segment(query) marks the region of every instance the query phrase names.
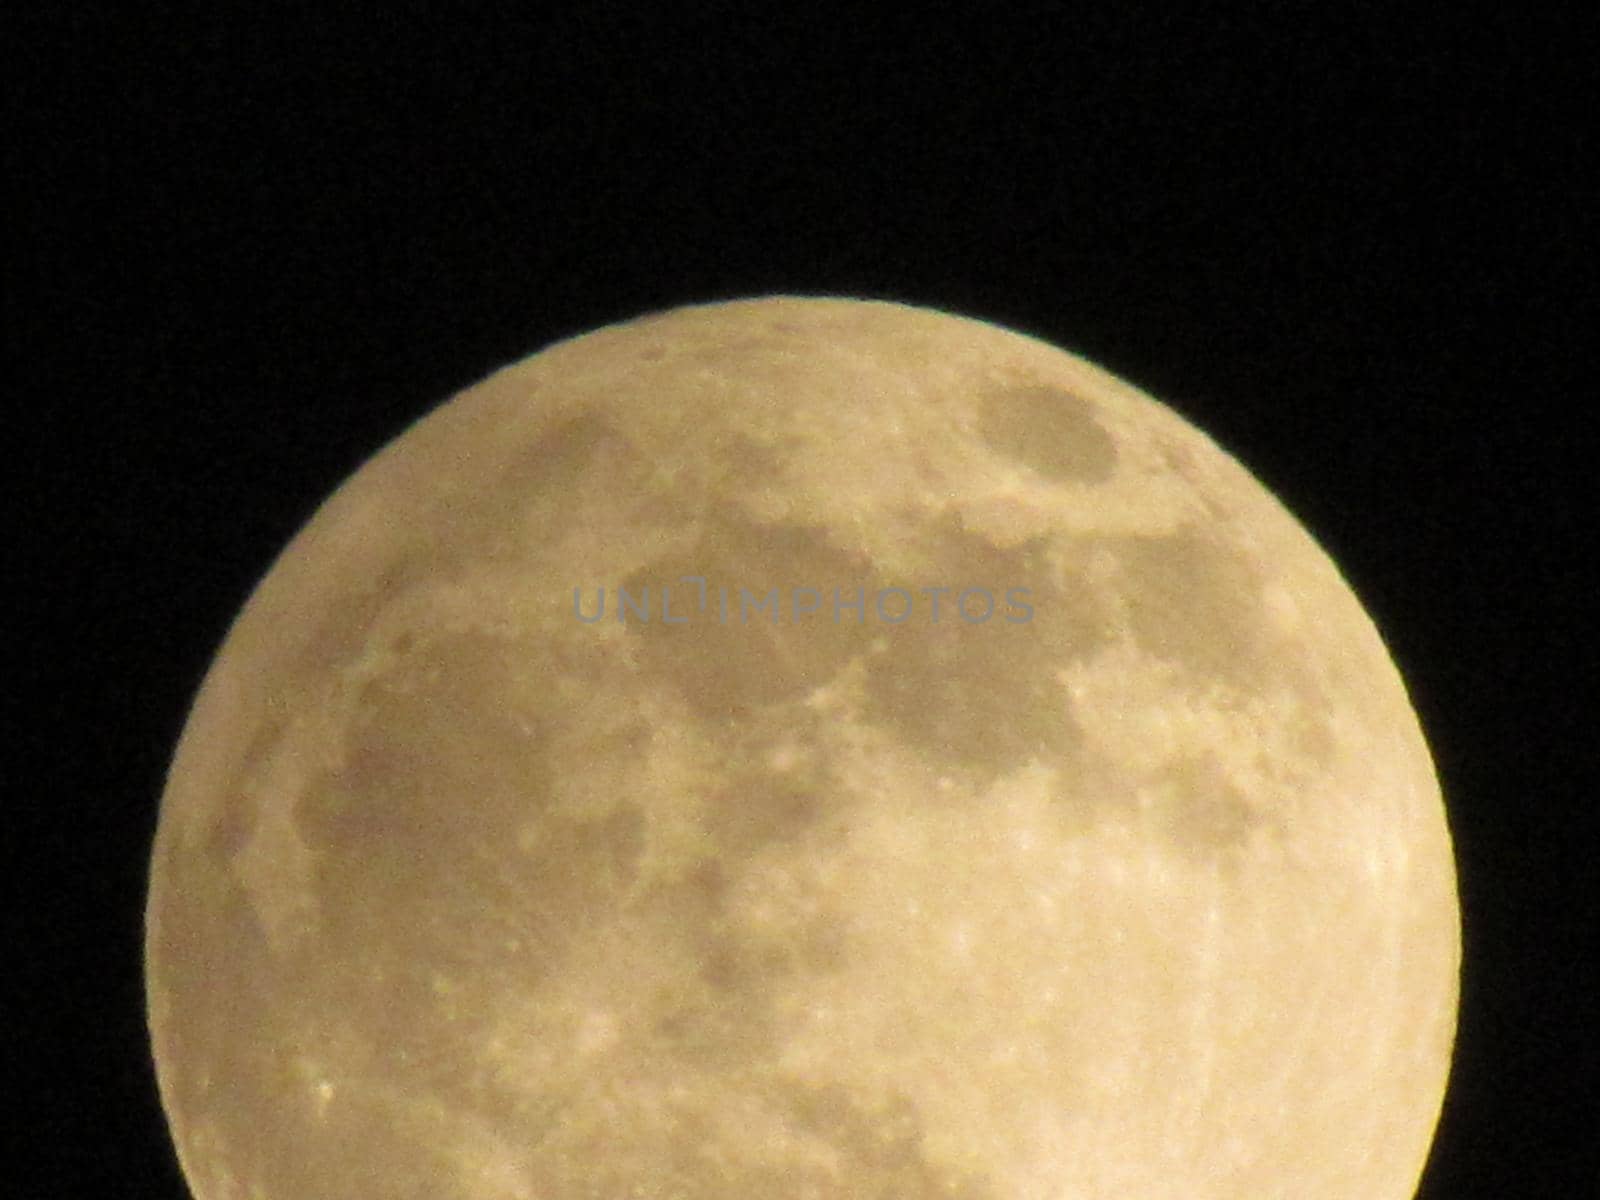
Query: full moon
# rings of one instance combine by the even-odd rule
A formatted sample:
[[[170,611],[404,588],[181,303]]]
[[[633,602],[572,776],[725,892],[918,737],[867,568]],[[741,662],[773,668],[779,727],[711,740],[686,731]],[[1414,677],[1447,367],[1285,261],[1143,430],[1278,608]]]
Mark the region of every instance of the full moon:
[[[422,419],[350,477],[287,547],[234,622],[195,699],[162,796],[146,916],[146,977],[156,1077],[184,1173],[198,1200],[1380,1200],[1414,1196],[1440,1110],[1455,1032],[1460,943],[1451,837],[1427,747],[1397,669],[1355,595],[1311,537],[1243,467],[1171,410],[1082,360],[1024,334],[942,312],[878,301],[774,297],[676,308],[566,340],[486,378]]]

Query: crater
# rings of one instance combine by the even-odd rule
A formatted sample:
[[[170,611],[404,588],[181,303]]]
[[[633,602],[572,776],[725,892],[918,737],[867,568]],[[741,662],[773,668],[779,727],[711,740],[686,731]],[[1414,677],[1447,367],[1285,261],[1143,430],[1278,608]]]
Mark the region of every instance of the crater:
[[[787,485],[786,478],[794,464],[802,440],[793,436],[772,441],[759,440],[747,435],[734,435],[718,445],[718,474],[716,486],[726,503],[751,505],[752,497],[778,491]]]
[[[736,719],[758,706],[798,700],[829,681],[855,655],[865,649],[870,633],[847,612],[835,623],[832,610],[833,588],[851,596],[858,588],[870,588],[870,563],[834,547],[821,529],[789,525],[761,525],[724,508],[713,515],[693,552],[660,560],[624,580],[622,586],[634,600],[648,596],[648,619],[630,610],[629,630],[637,640],[641,662],[647,671],[677,688],[697,716]],[[795,589],[819,593],[816,611],[795,613]],[[664,591],[670,592],[672,622],[666,621],[662,603]],[[687,576],[705,579],[704,589],[683,579]]]
[[[245,1099],[250,1093],[235,1082],[226,1092],[237,1092],[240,1098],[230,1103],[228,1160],[250,1184],[248,1191],[230,1188],[203,1194],[225,1196],[300,1196],[355,1197],[380,1193],[388,1200],[471,1200],[475,1194],[456,1157],[457,1127],[442,1126],[427,1105],[417,1103],[381,1084],[341,1089],[336,1099],[319,1110],[308,1105],[270,1117]],[[284,1086],[281,1063],[274,1075],[259,1082],[260,1095],[278,1095]]]
[[[1024,765],[1034,757],[1046,762],[1074,751],[1080,739],[1057,675],[1062,668],[1096,650],[1106,639],[1106,621],[1091,593],[1066,590],[1055,584],[1044,540],[1004,549],[948,520],[932,528],[926,550],[942,587],[949,587],[940,620],[933,620],[930,599],[925,615],[879,629],[881,651],[870,658],[866,684],[868,716],[947,768],[965,770],[990,778]],[[956,608],[961,590],[985,589],[996,597],[995,614],[979,624],[963,619]],[[1006,592],[1025,588],[1030,613],[1006,602]]]
[[[775,1057],[779,1042],[769,1008],[721,996],[704,979],[687,995],[664,994],[656,996],[653,1008],[656,1014],[650,1026],[650,1035],[667,1054],[678,1062],[704,1070],[745,1069]]]
[[[330,666],[346,665],[361,653],[382,611],[408,590],[433,578],[439,566],[419,545],[396,549],[360,583],[346,587],[319,607],[322,614],[286,674],[290,680],[314,678],[326,673]]]
[[[795,1085],[779,1093],[777,1099],[792,1126],[829,1147],[839,1159],[843,1179],[864,1181],[864,1195],[896,1200],[992,1200],[995,1193],[981,1177],[940,1166],[928,1155],[922,1118],[914,1102],[898,1090],[869,1105],[839,1084],[816,1085]]]
[[[805,916],[791,916],[769,928],[757,929],[747,922],[729,923],[710,938],[700,974],[715,992],[755,999],[769,997],[776,989],[799,978],[837,972],[845,965],[847,954],[845,932],[836,914],[821,912]]]
[[[647,819],[638,805],[625,801],[602,816],[576,819],[551,814],[523,831],[521,857],[510,863],[499,881],[515,896],[506,902],[522,926],[521,932],[543,954],[565,946],[602,912],[614,906],[638,879],[647,841]]]
[[[943,1166],[930,1158],[914,1107],[900,1094],[872,1107],[854,1102],[843,1089],[762,1081],[740,1081],[713,1093],[714,1083],[683,1084],[667,1089],[657,1082],[644,1094],[630,1087],[606,1098],[607,1117],[588,1120],[565,1136],[560,1157],[541,1160],[528,1181],[536,1194],[599,1200],[643,1196],[679,1200],[995,1200],[994,1187],[979,1175]],[[737,1116],[718,1118],[712,1105],[725,1103]]]
[[[224,797],[204,835],[205,854],[226,867],[246,848],[254,831],[259,812],[258,782],[266,772],[274,755],[280,751],[285,736],[286,722],[281,711],[266,707],[242,754],[218,785],[217,795]]]
[[[1020,462],[1052,482],[1103,483],[1115,474],[1118,456],[1115,441],[1095,417],[1095,405],[1080,396],[1058,388],[1038,384],[1000,389],[982,396],[979,408],[980,434],[989,447],[1000,454]]]
[[[950,766],[973,770],[986,777],[1001,774],[1036,757],[1042,760],[1068,752],[1078,739],[1055,675],[1057,665],[1041,655],[1039,639],[1019,626],[906,625],[889,635],[887,652],[874,660],[867,681],[870,715],[915,748]]]
[[[715,994],[732,1003],[764,1005],[780,990],[803,978],[836,973],[847,964],[847,916],[828,900],[817,881],[806,876],[799,858],[784,856],[744,862],[707,863],[707,878],[695,882],[694,894],[677,900],[690,903],[694,924],[678,926],[690,939],[685,951],[697,965],[697,976]]]
[[[271,1094],[278,1063],[262,1051],[281,1044],[286,1032],[286,1012],[309,975],[296,960],[278,955],[268,942],[249,896],[235,876],[200,857],[165,845],[159,849],[156,870],[163,882],[152,910],[148,944],[152,1037],[175,1112],[206,1114],[230,1140],[246,1137],[251,1127],[253,1098]]]
[[[615,541],[682,529],[685,513],[698,510],[701,481],[693,471],[666,472],[631,438],[596,413],[585,413],[566,420],[523,449],[498,477],[486,480],[473,496],[458,498],[461,514],[451,518],[464,528],[459,536],[483,538],[484,532],[502,535],[492,545],[497,553],[510,555],[519,565],[526,566],[524,538],[531,536],[543,549],[558,546],[569,567],[583,561],[589,552],[615,549]]]
[[[427,863],[465,840],[484,841],[513,835],[518,824],[543,804],[548,791],[542,743],[533,713],[515,711],[507,646],[498,639],[473,634],[444,634],[413,645],[389,670],[365,685],[343,739],[343,760],[296,809],[296,824],[304,840],[315,849],[379,859],[391,854]]]
[[[512,489],[524,495],[533,492],[557,494],[569,491],[595,460],[602,446],[610,442],[622,447],[626,440],[607,422],[592,414],[582,414],[557,425],[535,441],[507,472],[507,482],[520,485]]]
[[[816,714],[802,708],[757,727],[744,737],[729,738],[723,752],[729,764],[727,782],[710,799],[707,826],[723,858],[741,862],[770,849],[785,850],[829,827],[846,802],[846,795],[824,743],[825,732],[817,727]]]
[[[410,1073],[404,1063],[436,1060],[444,1013],[503,969],[506,943],[516,938],[539,950],[529,970],[543,971],[581,930],[582,919],[630,878],[642,847],[642,815],[625,804],[598,822],[566,821],[549,813],[548,722],[522,702],[511,672],[526,658],[500,639],[455,633],[422,638],[385,673],[366,685],[344,737],[342,763],[318,776],[302,795],[293,815],[300,837],[314,852],[312,884],[320,912],[321,1003],[373,1031],[387,1069]],[[532,823],[543,836],[519,856],[519,836]],[[443,980],[455,998],[437,990]]]
[[[714,800],[710,825],[719,845],[735,856],[746,857],[771,845],[792,843],[818,824],[826,806],[824,799],[815,788],[796,780],[773,776],[748,776],[737,781]]]
[[[410,524],[400,530],[395,546],[374,545],[383,552],[382,560],[362,568],[362,578],[322,605],[323,615],[297,656],[291,678],[314,677],[359,655],[382,611],[410,589],[458,575],[466,564],[493,561],[507,553],[525,523],[539,530],[563,530],[575,524],[594,476],[607,475],[605,486],[616,491],[648,490],[648,464],[621,435],[596,416],[583,415],[564,422],[537,440],[497,474],[480,480],[465,475],[471,464],[455,463],[457,486],[419,500]]]
[[[1277,822],[1263,804],[1235,784],[1219,761],[1200,748],[1152,765],[1152,771],[1139,777],[1094,754],[1084,755],[1070,767],[1052,807],[1052,818],[1064,836],[1079,838],[1106,828],[1134,828],[1195,864],[1223,864],[1244,848],[1259,831],[1268,830]]]
[[[1264,653],[1269,625],[1262,608],[1260,581],[1242,553],[1190,529],[1168,536],[1109,539],[1122,574],[1128,622],[1138,643],[1155,656],[1182,665],[1199,678],[1220,678],[1250,688],[1260,687],[1271,664]]]
[[[1177,849],[1197,857],[1211,858],[1220,853],[1240,847],[1263,821],[1256,807],[1231,781],[1217,762],[1205,756],[1190,756],[1175,761],[1162,771],[1155,782],[1153,815],[1160,828]]]

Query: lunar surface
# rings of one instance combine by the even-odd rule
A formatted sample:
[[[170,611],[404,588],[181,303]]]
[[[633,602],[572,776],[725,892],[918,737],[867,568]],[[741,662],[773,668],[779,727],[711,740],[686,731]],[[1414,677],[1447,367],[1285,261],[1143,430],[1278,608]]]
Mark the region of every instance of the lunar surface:
[[[418,422],[353,476],[282,553],[235,622],[195,701],[162,797],[146,922],[149,1017],[160,1090],[186,1178],[198,1200],[1383,1200],[1413,1196],[1442,1102],[1456,1018],[1459,932],[1451,842],[1431,761],[1399,675],[1363,608],[1315,542],[1241,466],[1167,408],[1068,353],[994,325],[892,303],[781,297],[680,308],[573,338],[491,376]]]

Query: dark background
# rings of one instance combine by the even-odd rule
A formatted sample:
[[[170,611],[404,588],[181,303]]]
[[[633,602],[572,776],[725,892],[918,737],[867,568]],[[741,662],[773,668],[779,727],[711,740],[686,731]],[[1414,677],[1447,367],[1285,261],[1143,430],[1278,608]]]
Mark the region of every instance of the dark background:
[[[1593,319],[1593,248],[1578,168],[1591,157],[1586,17],[1453,7],[1414,23],[1379,5],[1274,6],[1271,19],[1163,8],[1095,16],[1017,3],[935,18],[930,7],[785,16],[777,6],[584,4],[513,27],[457,7],[278,4],[267,10],[56,4],[7,20],[7,182],[18,198],[5,286],[10,635],[7,738],[28,760],[7,803],[7,941],[15,966],[7,1083],[41,1125],[24,1153],[45,1169],[29,1197],[183,1196],[155,1093],[145,1032],[140,957],[147,859],[165,768],[201,674],[251,587],[313,508],[370,453],[447,395],[560,336],[677,303],[782,291],[888,297],[989,318],[1069,347],[1174,405],[1242,459],[1318,536],[1368,605],[1407,679],[1441,772],[1459,857],[1467,958],[1456,1068],[1423,1196],[1510,1198],[1587,1196],[1596,1176],[1594,825],[1588,801],[1594,666],[1580,536],[1593,514],[1577,487],[1595,443],[1593,376],[1578,343]]]

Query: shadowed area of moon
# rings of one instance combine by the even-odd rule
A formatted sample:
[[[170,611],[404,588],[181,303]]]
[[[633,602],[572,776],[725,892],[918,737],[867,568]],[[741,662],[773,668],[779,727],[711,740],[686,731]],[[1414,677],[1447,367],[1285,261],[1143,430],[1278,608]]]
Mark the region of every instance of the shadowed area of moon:
[[[1092,403],[1070,392],[1036,386],[1000,389],[984,397],[980,408],[982,437],[991,447],[1051,479],[1099,482],[1111,477],[1116,467],[1116,444],[1095,419]]]
[[[1413,1194],[1440,1106],[1453,1039],[1459,945],[1451,845],[1429,757],[1397,671],[1356,599],[1315,544],[1240,466],[1170,411],[1065,352],[990,325],[891,303],[780,297],[672,310],[564,342],[490,377],[418,423],[355,474],[282,554],[230,631],[194,704],[163,795],[146,920],[150,1022],[161,1096],[197,1200],[621,1200],[1397,1199]]]

